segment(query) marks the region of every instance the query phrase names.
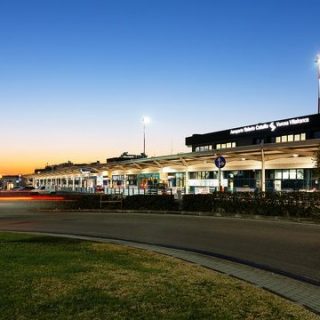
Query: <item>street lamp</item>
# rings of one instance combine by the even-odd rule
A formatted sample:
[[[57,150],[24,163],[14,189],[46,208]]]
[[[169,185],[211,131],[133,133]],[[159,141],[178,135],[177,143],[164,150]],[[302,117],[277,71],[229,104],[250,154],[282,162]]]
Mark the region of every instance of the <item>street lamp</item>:
[[[149,117],[145,116],[142,118],[143,128],[143,155],[146,155],[146,151],[145,134],[146,125],[150,123],[150,121],[151,121]]]
[[[320,113],[320,54],[318,54],[315,61],[317,66],[317,73],[318,89],[318,113]]]

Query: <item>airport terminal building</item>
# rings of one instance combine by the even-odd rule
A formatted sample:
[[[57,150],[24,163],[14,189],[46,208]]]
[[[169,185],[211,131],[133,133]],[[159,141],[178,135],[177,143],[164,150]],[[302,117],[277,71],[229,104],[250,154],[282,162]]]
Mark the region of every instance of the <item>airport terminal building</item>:
[[[245,191],[307,191],[319,189],[318,180],[314,173],[315,162],[314,156],[320,145],[320,114],[309,115],[261,123],[220,131],[203,134],[194,134],[186,138],[186,145],[191,148],[191,152],[157,157],[131,156],[126,153],[120,157],[108,159],[105,163],[99,163],[87,164],[50,167],[36,171],[28,177],[35,187],[44,186],[49,189],[93,192],[98,189],[110,194],[116,191],[128,194],[140,193],[151,187],[158,186],[167,186],[175,193],[180,191],[186,193],[205,193],[221,190],[234,192]],[[225,164],[224,168],[218,169],[214,161],[219,157],[223,157]]]

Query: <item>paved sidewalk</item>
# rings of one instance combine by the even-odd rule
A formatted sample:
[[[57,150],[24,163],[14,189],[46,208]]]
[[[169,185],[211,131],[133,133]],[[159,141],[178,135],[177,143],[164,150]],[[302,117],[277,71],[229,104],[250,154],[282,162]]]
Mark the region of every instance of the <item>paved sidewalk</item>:
[[[320,287],[266,271],[241,264],[188,251],[180,250],[145,244],[127,241],[102,238],[98,237],[49,233],[45,233],[47,235],[59,237],[64,237],[117,244],[148,250],[163,254],[168,255],[212,269],[234,277],[251,283],[303,306],[320,315]],[[30,232],[34,234],[44,234],[44,233]]]

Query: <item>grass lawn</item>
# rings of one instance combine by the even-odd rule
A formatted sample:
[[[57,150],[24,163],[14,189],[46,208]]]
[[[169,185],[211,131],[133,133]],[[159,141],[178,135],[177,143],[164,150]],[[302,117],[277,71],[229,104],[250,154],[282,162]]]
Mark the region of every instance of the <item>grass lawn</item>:
[[[281,298],[242,282],[204,268],[172,258],[153,253],[121,246],[42,236],[6,233],[0,233],[0,319],[33,319],[174,319],[256,319],[263,320],[300,319],[320,319],[317,316]]]

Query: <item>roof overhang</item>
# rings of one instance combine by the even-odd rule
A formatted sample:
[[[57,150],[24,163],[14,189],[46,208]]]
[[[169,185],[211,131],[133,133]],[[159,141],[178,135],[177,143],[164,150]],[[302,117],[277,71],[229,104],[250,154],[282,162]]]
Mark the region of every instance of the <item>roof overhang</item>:
[[[228,163],[235,161],[251,160],[254,161],[262,161],[262,150],[265,162],[278,159],[282,159],[296,157],[313,157],[320,146],[320,139],[313,139],[304,141],[284,143],[278,143],[259,145],[254,145],[225,149],[213,150],[200,152],[180,153],[173,155],[169,155],[163,156],[129,160],[103,164],[90,165],[91,172],[97,174],[103,171],[114,171],[118,170],[123,171],[136,170],[141,171],[146,169],[151,170],[159,170],[166,167],[179,168],[185,168],[203,163],[213,163],[214,159],[221,155],[225,158]],[[62,168],[57,170],[28,175],[28,177],[51,177],[65,175],[74,175],[81,174],[79,165],[70,167]]]

